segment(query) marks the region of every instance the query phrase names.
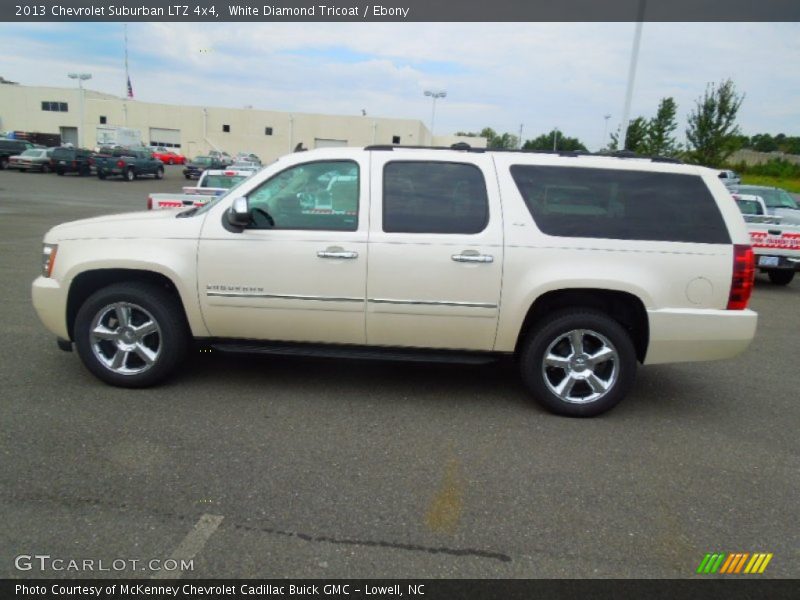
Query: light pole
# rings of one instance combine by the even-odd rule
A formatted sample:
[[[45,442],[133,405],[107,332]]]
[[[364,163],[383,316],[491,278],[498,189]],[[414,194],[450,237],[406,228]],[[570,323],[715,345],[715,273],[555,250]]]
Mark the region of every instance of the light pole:
[[[558,127],[554,127],[553,136],[553,152],[557,151],[557,140],[559,131]]]
[[[435,112],[436,100],[440,98],[444,98],[447,96],[447,92],[444,90],[424,90],[424,96],[432,98],[432,107],[431,124],[430,128],[431,132],[431,146],[433,143],[434,130],[435,116]]]
[[[68,76],[70,79],[74,79],[78,81],[79,91],[79,121],[77,141],[78,148],[83,147],[83,141],[84,111],[84,92],[82,84],[83,82],[92,78],[91,73],[69,73]]]
[[[626,145],[627,131],[629,123],[629,116],[632,98],[639,52],[645,8],[646,8],[646,0],[639,0],[639,9],[635,28],[633,44],[629,68],[625,101],[620,129],[619,142],[621,145],[621,150],[626,150]]]
[[[612,116],[609,114],[605,114],[607,115],[604,115],[605,124],[604,128],[604,132],[601,145],[601,150],[604,148],[607,141],[608,131],[609,120]]]

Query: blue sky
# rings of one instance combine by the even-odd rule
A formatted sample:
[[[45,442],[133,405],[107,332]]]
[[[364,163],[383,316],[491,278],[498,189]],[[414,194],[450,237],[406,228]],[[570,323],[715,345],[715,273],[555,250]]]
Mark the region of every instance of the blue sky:
[[[436,132],[476,131],[485,126],[515,134],[523,123],[525,139],[557,127],[596,149],[603,140],[606,114],[610,114],[610,130],[618,126],[621,116],[634,23],[251,23],[201,24],[131,23],[128,28],[130,73],[137,100],[166,103],[259,108],[300,112],[371,115],[420,119],[429,123],[431,101],[422,95],[426,88],[447,89],[448,97],[437,104]],[[800,24],[693,24],[645,23],[631,116],[652,116],[661,97],[674,96],[679,105],[679,139],[683,138],[685,118],[708,83],[731,77],[746,97],[738,118],[744,133],[771,132],[800,136]],[[70,86],[66,72],[79,70],[93,73],[89,88],[121,95],[125,92],[122,23],[0,24],[0,76],[29,85]]]

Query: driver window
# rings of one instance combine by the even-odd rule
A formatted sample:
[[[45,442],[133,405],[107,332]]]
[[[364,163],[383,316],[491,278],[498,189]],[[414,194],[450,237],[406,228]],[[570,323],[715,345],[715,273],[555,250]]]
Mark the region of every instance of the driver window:
[[[290,229],[355,231],[358,226],[359,172],[357,163],[350,161],[320,161],[295,166],[284,171],[271,178],[249,194],[248,200],[253,216],[251,228],[264,229]]]

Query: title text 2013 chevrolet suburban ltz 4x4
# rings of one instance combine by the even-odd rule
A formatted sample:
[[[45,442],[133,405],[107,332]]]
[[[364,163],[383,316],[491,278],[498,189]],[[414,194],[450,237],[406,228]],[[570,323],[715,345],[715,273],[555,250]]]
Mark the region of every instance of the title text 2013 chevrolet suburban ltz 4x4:
[[[201,208],[113,215],[59,225],[44,236],[43,273],[33,283],[33,302],[42,321],[66,349],[73,343],[86,367],[106,383],[130,387],[154,385],[176,368],[193,341],[229,351],[442,360],[484,361],[502,355],[517,355],[523,381],[535,399],[556,413],[587,417],[609,410],[631,390],[637,365],[727,358],[744,351],[755,334],[757,315],[747,308],[754,275],[753,257],[742,215],[714,170],[648,159],[378,146],[313,150],[284,157]]]

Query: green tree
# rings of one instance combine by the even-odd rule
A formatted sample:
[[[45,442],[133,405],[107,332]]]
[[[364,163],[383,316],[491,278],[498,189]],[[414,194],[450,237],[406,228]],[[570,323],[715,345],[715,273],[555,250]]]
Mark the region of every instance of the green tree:
[[[630,121],[626,133],[625,150],[633,151],[638,154],[642,154],[646,152],[645,144],[646,145],[649,133],[649,123],[644,117],[640,116]],[[611,133],[611,141],[609,145],[609,150],[614,151],[620,150],[619,145],[619,133]]]
[[[679,127],[676,119],[677,105],[673,97],[665,97],[660,101],[656,116],[649,120],[645,138],[642,144],[643,153],[652,156],[673,156],[678,153],[679,149],[676,139],[672,134]]]
[[[554,140],[555,130],[552,130],[548,133],[542,134],[532,140],[528,140],[523,144],[523,149],[539,151],[552,151],[554,146]],[[570,137],[565,135],[560,131],[558,131],[556,142],[557,150],[564,151],[587,151],[585,145],[577,138]]]
[[[732,80],[728,79],[717,85],[709,83],[703,96],[697,100],[695,110],[689,115],[686,133],[688,144],[687,158],[698,164],[715,167],[719,167],[739,146],[740,142],[738,138],[740,131],[736,123],[736,117],[745,95],[739,95]]]

